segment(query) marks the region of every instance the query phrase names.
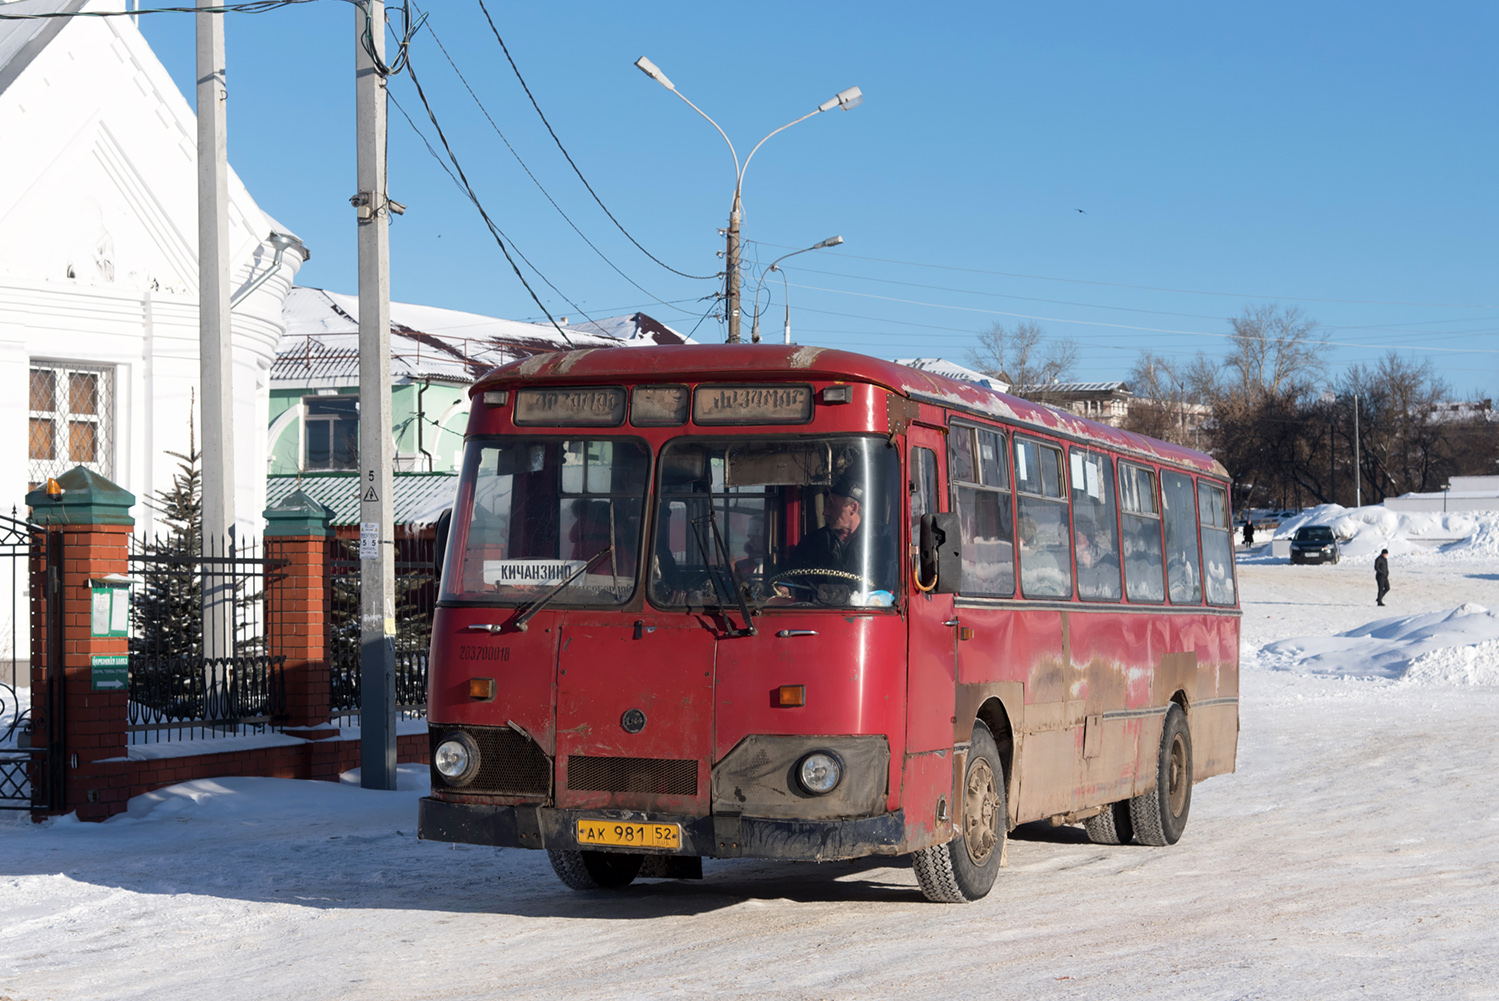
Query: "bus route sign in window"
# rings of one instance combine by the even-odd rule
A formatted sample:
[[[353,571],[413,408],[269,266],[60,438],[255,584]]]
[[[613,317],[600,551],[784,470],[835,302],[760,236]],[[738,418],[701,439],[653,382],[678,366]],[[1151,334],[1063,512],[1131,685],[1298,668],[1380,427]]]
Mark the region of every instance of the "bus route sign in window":
[[[631,423],[637,426],[678,426],[686,423],[688,406],[688,387],[681,385],[637,386],[632,391]]]
[[[513,418],[517,425],[551,426],[617,426],[623,423],[625,410],[625,390],[620,387],[579,387],[575,388],[535,388],[518,390]]]
[[[694,393],[694,421],[701,425],[780,424],[810,423],[812,416],[812,388],[804,385],[700,385]]]

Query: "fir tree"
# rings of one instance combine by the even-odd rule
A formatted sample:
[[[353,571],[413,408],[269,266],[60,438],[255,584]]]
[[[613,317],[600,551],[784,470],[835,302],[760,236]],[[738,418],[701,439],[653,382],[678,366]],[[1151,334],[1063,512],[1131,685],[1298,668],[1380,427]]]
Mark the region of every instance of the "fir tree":
[[[182,562],[152,563],[136,593],[134,635],[131,641],[132,655],[149,659],[170,655],[173,660],[195,660],[202,656],[202,587],[197,558],[202,550],[201,452],[196,443],[194,419],[190,410],[188,453],[167,452],[180,461],[169,488],[160,490],[147,503],[165,525],[165,535],[140,543],[143,555],[178,559]]]

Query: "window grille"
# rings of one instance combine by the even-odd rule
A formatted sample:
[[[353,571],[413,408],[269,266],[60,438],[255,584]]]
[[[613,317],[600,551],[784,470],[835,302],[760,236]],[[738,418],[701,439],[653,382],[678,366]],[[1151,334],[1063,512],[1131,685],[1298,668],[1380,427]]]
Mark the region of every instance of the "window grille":
[[[28,423],[29,450],[28,473],[29,489],[33,489],[80,464],[107,478],[113,478],[114,412],[113,390],[114,372],[112,367],[88,366],[62,362],[33,361],[30,366]]]

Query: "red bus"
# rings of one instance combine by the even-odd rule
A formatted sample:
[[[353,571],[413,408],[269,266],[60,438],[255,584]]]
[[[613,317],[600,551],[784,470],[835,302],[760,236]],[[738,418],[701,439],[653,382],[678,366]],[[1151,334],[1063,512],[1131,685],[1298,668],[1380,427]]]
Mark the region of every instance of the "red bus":
[[[1011,827],[1029,821],[1083,825],[1096,843],[1175,844],[1187,821],[1193,782],[1234,770],[1238,730],[1238,607],[1226,472],[1212,457],[964,383],[851,353],[810,347],[729,345],[564,352],[500,367],[474,386],[463,468],[446,548],[428,672],[433,792],[420,803],[422,838],[549,851],[556,874],[571,888],[621,887],[641,876],[700,878],[702,856],[810,860],[910,854],[923,892],[934,901],[976,900],[992,888]]]

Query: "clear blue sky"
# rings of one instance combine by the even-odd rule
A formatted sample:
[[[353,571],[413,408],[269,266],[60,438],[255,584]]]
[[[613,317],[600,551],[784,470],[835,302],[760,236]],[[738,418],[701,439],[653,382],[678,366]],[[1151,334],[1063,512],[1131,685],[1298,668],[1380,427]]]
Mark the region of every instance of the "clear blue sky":
[[[510,51],[563,143],[610,210],[656,257],[689,274],[715,274],[733,185],[732,161],[723,140],[684,103],[631,65],[645,54],[726,130],[743,157],[760,137],[855,83],[867,96],[859,109],[821,114],[767,141],[745,176],[746,259],[763,261],[838,233],[847,244],[787,261],[795,339],[879,355],[964,357],[978,330],[1027,316],[1080,344],[1079,379],[1123,378],[1142,347],[1173,356],[1222,351],[1228,318],[1254,302],[1298,305],[1325,328],[1334,372],[1395,349],[1430,360],[1459,396],[1499,396],[1499,118],[1494,51],[1499,9],[1491,4],[1285,3],[1246,5],[993,4],[905,5],[519,4],[485,0]],[[602,317],[642,309],[682,330],[694,329],[717,282],[682,279],[643,256],[604,216],[550,140],[473,0],[431,0],[430,31],[416,36],[411,61],[489,214],[553,286],[523,270],[553,315]],[[313,248],[302,284],[355,291],[353,7],[327,0],[266,14],[228,17],[230,161],[258,201]],[[520,319],[541,315],[477,216],[393,107],[390,194],[410,207],[391,227],[393,298]],[[191,16],[142,16],[141,27],[190,100],[194,73]],[[639,288],[602,261],[543,197],[459,81],[435,40],[439,38],[516,152],[581,231]],[[408,75],[391,92],[436,143]],[[762,330],[779,340],[784,299],[776,277]],[[712,315],[695,329],[700,340],[723,336]]]

